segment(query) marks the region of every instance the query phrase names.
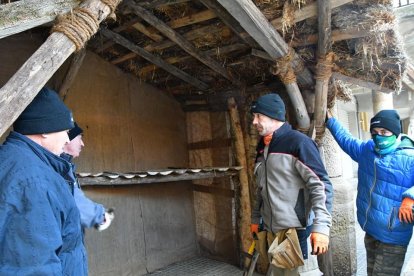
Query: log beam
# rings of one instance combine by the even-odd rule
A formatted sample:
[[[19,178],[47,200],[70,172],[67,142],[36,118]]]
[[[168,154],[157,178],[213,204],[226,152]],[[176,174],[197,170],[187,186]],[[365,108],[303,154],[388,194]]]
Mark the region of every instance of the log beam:
[[[190,75],[174,66],[166,62],[161,58],[153,55],[147,51],[130,41],[118,34],[107,29],[102,29],[101,32],[104,36],[115,41],[117,43],[125,47],[135,53],[165,70],[171,74],[196,87],[199,89],[204,90],[208,89],[208,85]]]
[[[0,39],[14,34],[19,33],[52,21],[56,18],[57,14],[65,13],[69,12],[73,8],[79,5],[80,0],[44,0],[40,1],[36,0],[23,0],[19,1],[6,4],[0,5]]]
[[[74,43],[66,36],[62,33],[54,31],[40,47],[20,68],[4,86],[0,90],[0,137],[6,131],[37,94],[50,78],[70,55],[75,51],[76,47]],[[110,8],[99,0],[86,0],[79,5],[86,9],[97,18],[99,22],[105,19],[111,12]]]

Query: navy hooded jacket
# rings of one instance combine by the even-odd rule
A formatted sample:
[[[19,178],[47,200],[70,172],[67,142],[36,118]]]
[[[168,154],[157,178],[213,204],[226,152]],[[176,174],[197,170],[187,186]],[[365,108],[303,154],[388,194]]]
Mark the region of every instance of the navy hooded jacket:
[[[16,132],[11,132],[6,141],[0,148],[0,275],[67,275],[80,276],[87,275],[87,260],[85,248],[83,242],[79,212],[77,208],[70,187],[64,179],[72,175],[70,164],[26,137]]]

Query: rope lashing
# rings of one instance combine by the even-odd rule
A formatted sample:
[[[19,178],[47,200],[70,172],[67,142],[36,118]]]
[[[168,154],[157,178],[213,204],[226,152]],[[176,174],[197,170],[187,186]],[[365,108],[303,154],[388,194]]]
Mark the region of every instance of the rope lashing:
[[[332,74],[332,69],[334,65],[334,61],[335,55],[333,52],[330,52],[324,56],[318,57],[318,58],[316,66],[315,79],[318,80],[329,80]]]
[[[89,39],[93,35],[96,33],[99,27],[99,21],[95,17],[89,10],[82,8],[76,8],[71,12],[62,16],[58,17],[58,23],[52,28],[51,32],[60,32],[64,34],[74,43],[76,47],[76,52],[83,48],[85,44]]]
[[[275,64],[272,68],[272,74],[277,75],[284,84],[290,84],[296,82],[296,77],[295,72],[291,65],[294,56],[294,52],[293,48],[289,48],[287,55],[286,55],[275,60]]]
[[[99,25],[101,18],[96,18],[101,15],[94,15],[92,12],[85,8],[77,7],[70,12],[57,18],[57,22],[53,28],[52,28],[51,32],[60,32],[64,34],[74,43],[76,47],[76,52],[83,48],[86,42],[98,31]],[[115,9],[121,0],[101,0],[102,3],[109,7],[110,11],[110,16],[114,16]]]

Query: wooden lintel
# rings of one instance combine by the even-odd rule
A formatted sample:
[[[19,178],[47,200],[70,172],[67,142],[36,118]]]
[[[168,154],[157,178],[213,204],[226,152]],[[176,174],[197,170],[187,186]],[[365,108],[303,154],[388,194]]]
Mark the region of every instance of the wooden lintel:
[[[114,40],[114,41],[151,62],[175,76],[198,88],[199,89],[204,90],[208,89],[208,85],[197,79],[193,77],[187,73],[172,65],[165,62],[162,58],[155,56],[144,49],[136,45],[120,35],[107,29],[102,29],[101,33],[108,38]]]
[[[138,5],[132,2],[128,2],[128,6],[132,9],[135,14],[139,16],[161,32],[164,35],[174,42],[184,50],[214,71],[221,75],[232,82],[232,83],[237,85],[242,86],[241,82],[230,75],[225,68],[220,65],[217,61],[208,56],[204,55],[197,50],[195,46],[181,35],[175,31],[162,21],[150,12]]]
[[[156,183],[172,182],[203,179],[221,177],[225,177],[237,175],[238,172],[233,171],[225,172],[215,172],[202,172],[194,174],[195,173],[186,173],[179,175],[155,176],[148,176],[141,178],[137,177],[131,178],[133,179],[119,178],[113,179],[105,177],[82,177],[78,178],[79,182],[82,186],[93,186],[132,185]]]
[[[14,2],[7,4],[0,5],[0,39],[14,34],[22,32],[27,30],[53,21],[57,15],[69,12],[73,8],[80,4],[81,0],[44,0],[40,1],[36,0],[22,0],[20,1]]]
[[[317,16],[318,12],[317,6],[317,2],[314,2],[310,4],[305,6],[298,10],[294,13],[294,23],[296,23],[305,20],[305,19]],[[352,0],[330,0],[332,9],[343,5],[352,2]],[[279,30],[282,29],[282,18],[280,17],[275,19],[271,21],[271,23],[275,28]]]
[[[332,73],[332,78],[343,81],[347,83],[353,84],[370,89],[381,92],[386,93],[391,93],[396,92],[393,90],[385,87],[381,87],[380,85],[367,81],[347,76],[337,72]]]

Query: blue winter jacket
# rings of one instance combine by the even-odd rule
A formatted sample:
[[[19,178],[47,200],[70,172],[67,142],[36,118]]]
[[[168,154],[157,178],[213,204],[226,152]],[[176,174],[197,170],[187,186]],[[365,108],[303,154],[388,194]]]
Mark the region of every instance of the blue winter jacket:
[[[87,258],[82,236],[79,212],[77,208],[70,188],[64,178],[68,177],[72,174],[70,164],[26,137],[16,132],[11,132],[6,141],[0,148],[0,275],[67,275],[80,276],[87,275]]]
[[[73,192],[76,204],[78,207],[80,214],[82,227],[86,228],[90,228],[103,223],[105,216],[104,218],[105,213],[105,209],[103,205],[95,202],[88,198],[81,189],[81,188],[75,174],[76,170],[76,166],[73,163],[73,157],[68,154],[64,153],[60,156],[70,163],[72,168],[72,172],[74,173],[73,178],[69,180],[69,184],[73,187]]]
[[[327,122],[327,126],[340,146],[352,159],[358,163],[358,179],[357,208],[357,215],[358,221],[364,231],[376,239],[384,243],[405,246],[407,246],[412,235],[412,224],[408,224],[400,221],[398,217],[399,208],[404,197],[408,197],[414,199],[414,148],[410,139],[406,136],[402,139],[409,139],[403,142],[395,151],[383,156],[378,155],[374,150],[374,141],[370,140],[366,142],[353,138],[351,134],[345,129],[340,124],[335,118],[330,118]]]

